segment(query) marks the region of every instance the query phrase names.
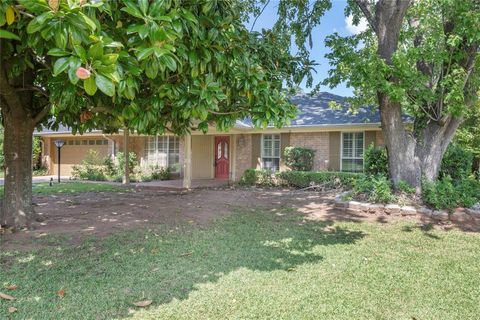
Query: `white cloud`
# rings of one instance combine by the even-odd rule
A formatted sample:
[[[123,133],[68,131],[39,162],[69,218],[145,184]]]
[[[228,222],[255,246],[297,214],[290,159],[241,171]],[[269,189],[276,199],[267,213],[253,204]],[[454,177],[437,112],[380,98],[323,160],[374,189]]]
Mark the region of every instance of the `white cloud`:
[[[358,34],[364,31],[368,28],[368,23],[366,19],[365,18],[361,18],[359,24],[357,25],[353,25],[353,16],[349,15],[351,16],[349,16],[345,18],[346,28],[350,33],[354,34]]]

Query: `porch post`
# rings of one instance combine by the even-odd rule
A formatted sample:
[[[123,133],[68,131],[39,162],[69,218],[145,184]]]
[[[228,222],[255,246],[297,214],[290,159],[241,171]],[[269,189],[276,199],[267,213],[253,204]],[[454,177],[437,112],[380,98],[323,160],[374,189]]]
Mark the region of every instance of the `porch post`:
[[[192,156],[191,154],[192,150],[192,141],[191,134],[189,133],[184,136],[184,162],[183,166],[184,170],[183,175],[183,188],[188,189],[192,188],[191,187],[191,178],[192,166],[191,162]]]
[[[129,170],[130,172],[129,163],[129,131],[126,127],[122,130],[124,130],[124,157],[125,165],[124,176],[122,180],[122,184],[126,185],[130,185],[130,181]]]

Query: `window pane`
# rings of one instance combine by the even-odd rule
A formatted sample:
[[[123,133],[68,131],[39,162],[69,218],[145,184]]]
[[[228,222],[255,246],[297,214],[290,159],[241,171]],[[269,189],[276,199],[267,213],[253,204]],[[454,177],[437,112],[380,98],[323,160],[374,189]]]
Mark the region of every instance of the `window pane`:
[[[351,172],[363,172],[363,159],[343,159],[342,162],[342,171]]]
[[[263,169],[268,170],[274,171],[278,171],[279,169],[279,158],[263,158]]]
[[[220,159],[221,157],[222,151],[221,142],[217,144],[217,159]]]
[[[354,157],[358,158],[362,158],[363,156],[363,152],[364,138],[363,133],[358,133],[356,134],[355,145],[355,150]]]
[[[228,159],[228,153],[229,155],[228,148],[228,142],[225,142],[224,145],[224,155],[225,159]]]

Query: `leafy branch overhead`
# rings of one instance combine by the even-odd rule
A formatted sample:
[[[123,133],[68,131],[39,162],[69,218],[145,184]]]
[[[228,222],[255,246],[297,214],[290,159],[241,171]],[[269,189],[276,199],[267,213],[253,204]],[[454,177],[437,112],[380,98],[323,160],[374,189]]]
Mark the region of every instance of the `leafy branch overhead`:
[[[295,108],[286,100],[285,87],[298,84],[311,70],[308,60],[301,56],[293,57],[287,49],[282,49],[272,32],[249,32],[244,26],[242,6],[234,1],[173,1],[123,0],[119,1],[55,0],[1,0],[0,5],[0,38],[7,39],[2,41],[2,60],[8,60],[1,71],[13,79],[29,72],[34,78],[29,88],[16,84],[17,90],[32,90],[38,99],[30,113],[40,113],[45,106],[56,119],[53,127],[62,122],[81,132],[94,127],[114,130],[128,122],[129,127],[143,133],[158,133],[168,130],[180,134],[194,127],[205,130],[213,123],[221,130],[233,125],[236,119],[251,116],[255,125],[262,126],[269,124],[280,126],[295,115]]]

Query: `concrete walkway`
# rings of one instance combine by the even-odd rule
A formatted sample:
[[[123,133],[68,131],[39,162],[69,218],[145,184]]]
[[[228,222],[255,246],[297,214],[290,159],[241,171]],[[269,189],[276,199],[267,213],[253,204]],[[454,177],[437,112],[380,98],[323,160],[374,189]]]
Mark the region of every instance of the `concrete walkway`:
[[[180,190],[184,189],[183,186],[183,179],[175,179],[173,180],[143,182],[131,183],[131,185],[136,187],[143,188],[150,188],[169,189]],[[206,188],[211,188],[223,186],[230,184],[228,180],[206,179],[193,179],[191,183],[191,189]]]
[[[56,182],[58,178],[58,176],[48,175],[50,176],[34,176],[32,180],[33,183],[36,183],[49,182],[52,177],[55,182]],[[61,176],[61,181],[66,181],[70,180],[70,177],[68,176]],[[4,184],[4,178],[0,178],[0,186],[3,186]]]

